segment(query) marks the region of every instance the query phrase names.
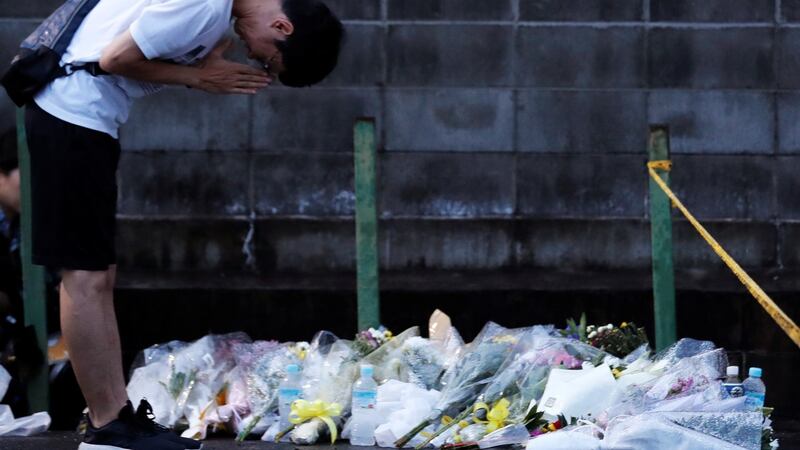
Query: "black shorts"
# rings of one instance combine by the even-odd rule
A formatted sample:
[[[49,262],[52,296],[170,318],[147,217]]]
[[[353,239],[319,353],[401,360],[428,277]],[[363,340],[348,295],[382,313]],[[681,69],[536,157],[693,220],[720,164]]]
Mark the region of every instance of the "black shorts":
[[[34,263],[54,269],[101,271],[116,263],[115,228],[117,200],[117,186],[116,175],[120,154],[119,141],[105,133],[71,124],[49,114],[32,102],[26,108],[26,127],[31,163],[32,221],[32,254]]]

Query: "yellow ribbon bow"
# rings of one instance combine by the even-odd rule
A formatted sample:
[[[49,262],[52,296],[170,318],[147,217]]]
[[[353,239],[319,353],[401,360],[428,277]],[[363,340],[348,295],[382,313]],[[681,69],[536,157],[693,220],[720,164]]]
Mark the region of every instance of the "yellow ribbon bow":
[[[337,427],[332,418],[342,415],[342,406],[337,403],[329,403],[319,400],[315,401],[297,400],[292,403],[290,414],[288,418],[290,422],[295,425],[301,424],[315,418],[322,420],[328,426],[331,437],[331,444],[335,443],[338,437],[338,432]]]
[[[507,425],[506,419],[508,419],[510,402],[504,398],[502,398],[494,404],[494,406],[490,409],[487,403],[482,402],[476,403],[473,409],[473,413],[477,412],[478,410],[483,409],[487,411],[486,420],[478,419],[476,415],[474,419],[475,423],[480,423],[487,424],[487,434],[490,433]]]

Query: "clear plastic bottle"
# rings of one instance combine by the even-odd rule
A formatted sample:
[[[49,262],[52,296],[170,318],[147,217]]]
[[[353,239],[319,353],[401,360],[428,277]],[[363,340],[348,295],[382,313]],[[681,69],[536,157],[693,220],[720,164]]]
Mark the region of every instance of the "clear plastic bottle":
[[[361,365],[361,376],[357,382],[353,385],[352,404],[352,425],[350,435],[350,441],[351,445],[360,446],[371,446],[375,445],[374,433],[376,425],[377,384],[373,378],[373,367],[369,365]]]
[[[279,397],[280,430],[284,430],[290,426],[289,415],[291,411],[291,406],[294,401],[302,398],[302,386],[299,366],[295,364],[291,364],[286,367],[287,376],[280,384],[278,393]]]
[[[752,367],[749,370],[749,376],[743,383],[743,387],[746,398],[746,405],[748,409],[757,410],[763,407],[765,403],[765,398],[766,388],[761,378],[762,374],[762,368]]]
[[[731,397],[742,397],[744,394],[743,386],[741,381],[739,378],[739,366],[729,366],[726,370],[726,374],[727,376],[723,384],[723,386],[730,396]]]

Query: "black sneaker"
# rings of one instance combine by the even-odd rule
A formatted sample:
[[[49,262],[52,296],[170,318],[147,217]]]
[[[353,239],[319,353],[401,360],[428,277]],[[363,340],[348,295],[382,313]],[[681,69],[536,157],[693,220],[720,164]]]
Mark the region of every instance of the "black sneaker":
[[[163,439],[181,445],[186,449],[197,450],[202,448],[202,442],[187,438],[180,437],[168,428],[156,422],[152,407],[146,400],[142,399],[136,411],[136,417],[145,428],[153,431]]]
[[[89,419],[83,441],[79,446],[79,450],[186,450],[183,445],[163,439],[160,434],[143,426],[141,422],[136,416],[129,400],[121,410],[117,419],[102,427],[96,429]]]

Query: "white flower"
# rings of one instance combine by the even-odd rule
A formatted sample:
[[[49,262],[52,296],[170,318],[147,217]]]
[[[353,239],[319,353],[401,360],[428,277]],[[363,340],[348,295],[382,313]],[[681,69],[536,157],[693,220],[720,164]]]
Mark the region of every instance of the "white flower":
[[[368,332],[374,339],[379,340],[383,337],[383,333],[373,328],[369,328]]]
[[[597,336],[597,332],[593,331],[588,335],[589,340],[590,339],[592,339]]]

